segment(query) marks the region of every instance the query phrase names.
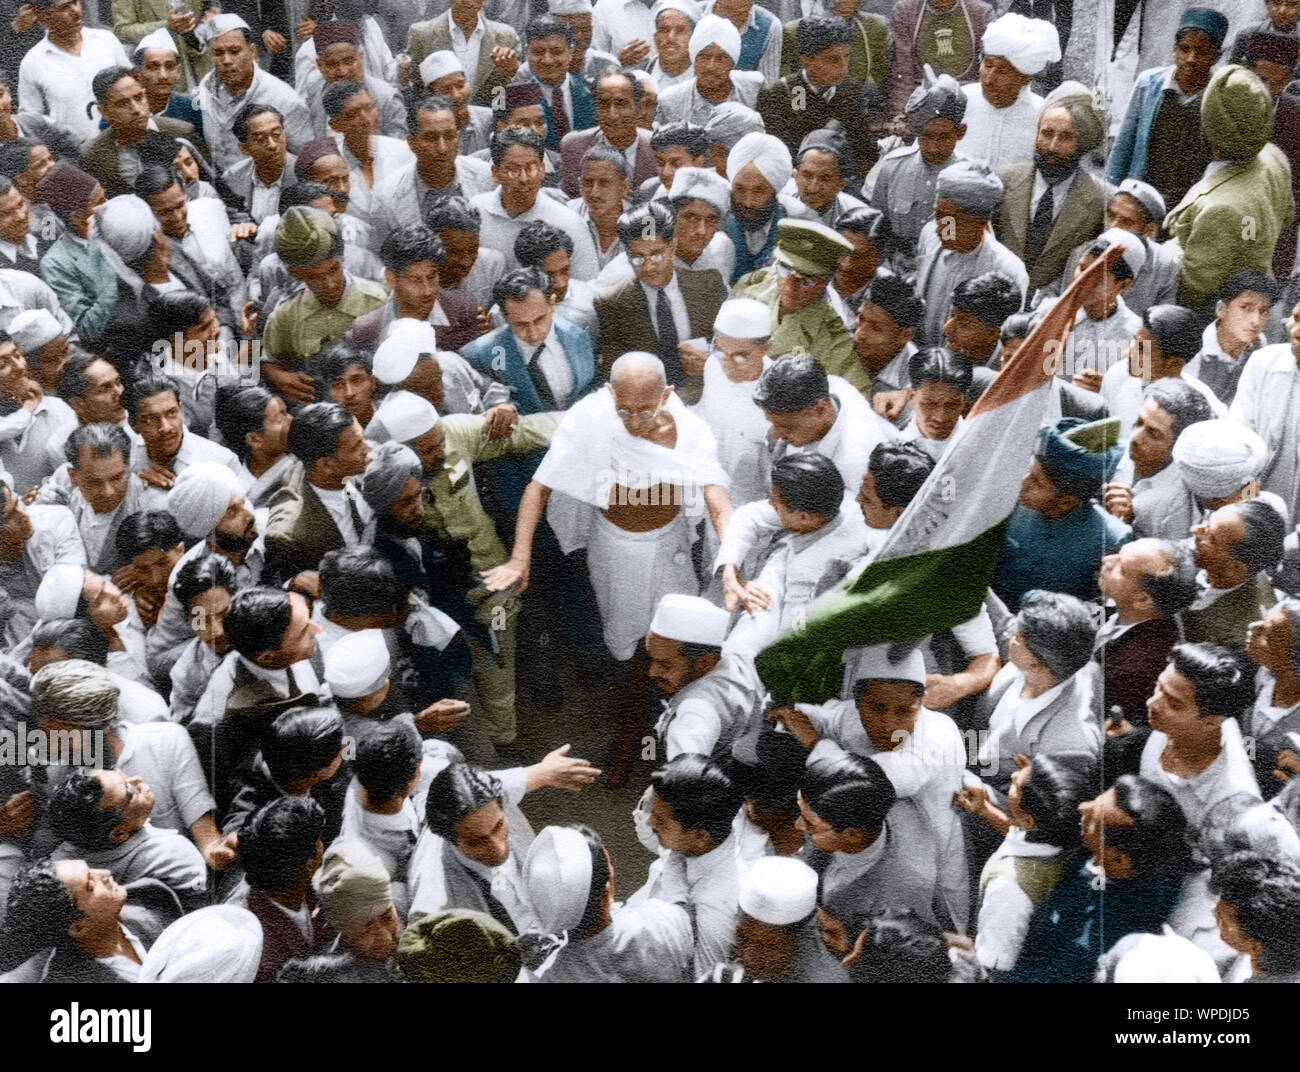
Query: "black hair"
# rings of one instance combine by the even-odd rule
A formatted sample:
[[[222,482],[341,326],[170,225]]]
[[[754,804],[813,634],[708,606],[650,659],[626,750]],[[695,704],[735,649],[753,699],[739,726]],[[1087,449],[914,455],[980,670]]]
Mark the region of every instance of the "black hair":
[[[179,174],[175,173],[175,158],[183,148],[190,149],[189,143],[179,140],[150,129],[136,146],[136,150],[144,167],[156,166],[173,172],[179,181]]]
[[[790,820],[798,819],[799,814],[797,792],[808,753],[790,733],[776,732],[770,727],[764,727],[755,742],[756,763],[752,765],[738,761],[732,762],[731,773],[746,800],[752,801],[756,810],[764,815],[783,817]]]
[[[808,153],[814,151],[825,153],[834,159],[840,179],[846,183],[852,183],[857,175],[856,163],[852,149],[842,135],[835,137],[824,137],[819,141],[809,144],[803,144],[794,155],[793,162],[796,168],[801,164]],[[834,230],[842,230],[838,220]],[[869,211],[876,212],[880,211],[866,206]],[[830,123],[838,125],[834,119]]]
[[[1239,926],[1243,934],[1264,946],[1258,965],[1269,975],[1292,975],[1300,970],[1300,865],[1288,858],[1274,858],[1254,852],[1243,851],[1214,862],[1210,889],[1235,910]]]
[[[309,207],[315,201],[323,197],[338,200],[340,196],[324,184],[312,181],[299,181],[281,189],[277,210],[283,215],[291,207]]]
[[[65,949],[76,948],[67,930],[83,917],[66,886],[55,874],[53,861],[47,856],[18,873],[9,888],[4,924],[3,958],[0,962],[0,969],[11,970],[38,952],[51,948]]]
[[[1140,588],[1150,596],[1161,617],[1169,618],[1190,606],[1199,593],[1197,578],[1198,568],[1190,548],[1175,541],[1160,539],[1160,549],[1170,557],[1172,565],[1167,572],[1160,574],[1150,574],[1143,577]]]
[[[677,824],[685,831],[703,830],[714,846],[720,845],[729,835],[733,821],[743,802],[741,790],[723,768],[704,755],[684,753],[671,760],[651,776],[654,793],[668,805]]]
[[[835,45],[849,45],[852,33],[852,26],[849,21],[828,15],[812,15],[798,21],[796,32],[796,54],[802,56],[815,54]]]
[[[1143,390],[1143,401],[1151,399],[1173,419],[1172,437],[1175,441],[1189,425],[1213,419],[1214,415],[1205,396],[1182,377],[1163,377],[1152,382]]]
[[[585,840],[590,854],[592,872],[587,901],[582,916],[570,933],[584,935],[593,927],[599,918],[604,899],[605,890],[610,878],[609,864],[601,837],[597,832],[588,826],[579,824],[573,827]]]
[[[763,372],[754,391],[754,403],[767,412],[782,414],[803,410],[831,397],[829,381],[826,371],[816,358],[803,354],[792,354],[779,357]]]
[[[143,401],[156,395],[171,392],[179,406],[181,396],[181,392],[176,382],[169,377],[151,371],[131,382],[125,393],[125,405],[132,427],[136,428],[138,408]]]
[[[789,508],[819,515],[831,522],[838,516],[844,493],[843,479],[834,462],[820,453],[812,451],[796,454],[788,454],[772,465],[771,483],[774,490],[779,488],[783,500]]]
[[[491,160],[494,167],[500,167],[509,149],[516,146],[521,146],[535,153],[539,161],[544,160],[544,143],[534,131],[515,127],[510,127],[503,130],[493,132],[490,143]]]
[[[953,388],[964,396],[970,388],[973,378],[973,366],[969,359],[943,346],[931,346],[919,350],[908,359],[908,370],[911,387],[919,390],[925,383],[934,382]]]
[[[31,149],[41,143],[25,138],[17,138],[12,141],[0,144],[0,173],[11,179],[16,181],[17,176],[29,170]]]
[[[876,495],[885,506],[892,508],[907,507],[930,475],[935,465],[934,459],[914,442],[882,442],[874,447],[869,458],[868,471],[874,476]]]
[[[1134,280],[1135,273],[1126,260],[1121,256],[1111,263],[1107,270],[1117,283]],[[1113,243],[1105,239],[1098,238],[1085,250],[1084,255],[1091,255],[1095,257],[1100,257],[1110,248]]]
[[[1254,679],[1238,654],[1214,644],[1180,643],[1173,648],[1170,658],[1171,665],[1192,687],[1202,717],[1214,715],[1237,719],[1253,705],[1255,696]]]
[[[1220,288],[1217,297],[1217,301],[1230,302],[1245,292],[1259,293],[1271,305],[1276,303],[1281,295],[1282,288],[1273,276],[1255,269],[1244,269],[1231,274]]]
[[[214,301],[209,297],[191,290],[184,289],[157,295],[151,299],[148,306],[148,320],[151,331],[156,339],[168,339],[198,324],[207,311],[214,308]]]
[[[325,814],[321,805],[311,796],[283,796],[263,806],[246,821],[239,833],[239,858],[244,867],[246,880],[251,888],[272,894],[290,888],[298,881],[306,865],[313,857],[324,832]]]
[[[1203,325],[1199,317],[1190,310],[1177,305],[1164,304],[1149,306],[1142,314],[1142,323],[1160,348],[1164,359],[1176,357],[1187,363],[1199,352],[1202,343]]]
[[[296,411],[289,435],[288,450],[298,458],[308,470],[319,460],[332,457],[337,453],[339,437],[355,423],[353,415],[342,406],[332,402],[318,402],[303,406]]]
[[[865,935],[857,961],[849,970],[851,980],[856,983],[945,983],[952,968],[942,930],[938,925],[924,919],[911,909],[899,907],[881,907],[873,910],[862,923],[861,934]],[[854,942],[855,936],[850,934],[850,943]]]
[[[643,94],[643,88],[640,81],[630,68],[624,67],[607,69],[592,81],[592,90],[593,102],[597,96],[599,84],[608,78],[616,76],[624,78],[630,85],[632,93],[634,106],[639,109]]]
[[[1035,827],[1026,834],[1026,839],[1070,850],[1080,843],[1079,805],[1093,797],[1097,783],[1097,774],[1091,758],[1079,753],[1050,754],[1038,753],[1032,758],[1030,773],[1022,791],[1020,808],[1034,819]]]
[[[527,24],[525,32],[525,48],[535,40],[558,36],[563,37],[570,50],[576,47],[576,35],[574,29],[566,22],[552,16],[546,15],[531,19]]]
[[[867,285],[854,297],[859,306],[864,302],[869,302],[885,311],[901,329],[910,330],[914,333],[918,332],[924,323],[926,308],[924,301],[907,280],[882,265]]]
[[[874,760],[851,754],[844,754],[810,760],[802,778],[800,790],[808,807],[839,833],[855,827],[869,835],[878,835],[881,831],[887,814],[897,800],[896,792],[884,772]]]
[[[570,254],[574,252],[574,242],[572,237],[565,231],[542,220],[533,220],[526,225],[515,238],[513,249],[514,255],[521,266],[541,269],[545,260],[557,252],[562,250]]]
[[[323,606],[326,614],[337,613],[360,616],[392,613],[404,606],[411,593],[410,583],[398,575],[387,558],[370,548],[360,546],[332,551],[322,557],[319,568]]]
[[[173,167],[156,164],[150,164],[143,167],[133,186],[133,193],[147,202],[149,198],[163,192],[180,183],[180,180]]]
[[[847,231],[866,239],[880,252],[887,253],[892,249],[895,243],[888,220],[884,213],[871,206],[857,206],[843,213],[836,222],[834,229],[841,233]]]
[[[439,235],[445,230],[456,230],[477,233],[481,223],[481,215],[477,207],[460,195],[445,195],[431,201],[423,207],[423,222],[430,230]]]
[[[384,267],[400,274],[415,264],[428,261],[440,268],[445,259],[446,251],[441,239],[428,227],[421,222],[391,231],[380,247],[379,258]]]
[[[187,560],[181,564],[172,586],[172,593],[187,612],[194,599],[212,589],[225,589],[233,597],[239,586],[236,570],[229,560],[221,555],[209,552]]]
[[[377,804],[390,801],[406,789],[420,767],[423,753],[420,735],[410,714],[402,714],[386,721],[365,723],[365,730],[358,735],[352,771],[372,802]]]
[[[268,728],[262,744],[262,756],[276,786],[284,786],[331,765],[343,748],[344,728],[341,714],[333,706],[290,709],[277,716]]]
[[[1064,593],[1032,589],[1024,594],[1014,623],[1024,638],[1025,646],[1053,675],[1057,682],[1065,681],[1090,662],[1097,626],[1090,606],[1074,596]]]
[[[1242,539],[1230,550],[1233,558],[1247,567],[1251,572],[1270,571],[1276,568],[1282,557],[1287,530],[1286,525],[1278,511],[1260,498],[1231,504],[1243,522],[1244,532]]]
[[[1023,339],[1027,338],[1034,324],[1034,317],[1032,313],[1022,312],[1016,312],[1009,316],[1003,321],[999,339],[1004,343],[1011,339]]]
[[[341,114],[349,100],[360,93],[370,93],[366,85],[349,79],[345,79],[335,82],[326,84],[322,90],[321,103],[326,117],[332,119]]]
[[[125,805],[117,810],[107,810],[100,807],[104,790],[93,769],[77,768],[52,790],[48,799],[47,818],[53,833],[59,840],[68,842],[78,849],[90,852],[101,851],[111,847],[110,833],[123,821]]]
[[[136,71],[132,67],[116,65],[108,67],[99,71],[93,76],[91,84],[92,94],[97,104],[102,107],[111,89],[119,81],[125,78],[135,78]]]
[[[549,299],[553,293],[550,277],[538,267],[522,267],[508,272],[493,284],[493,301],[504,311],[506,301],[524,301],[533,291],[540,291],[544,297]]]
[[[495,775],[462,762],[452,762],[431,781],[426,800],[426,822],[430,831],[455,845],[458,840],[457,826],[466,816],[496,801],[500,802],[504,800],[502,784]]]
[[[123,519],[114,539],[114,545],[119,555],[126,559],[131,559],[150,550],[170,550],[185,541],[177,522],[170,513],[160,510],[136,512]]]
[[[618,221],[618,231],[620,240],[627,246],[640,239],[660,238],[667,242],[672,242],[675,233],[676,217],[671,207],[661,201],[650,201],[621,215]]]
[[[335,380],[344,375],[347,369],[354,365],[360,366],[369,375],[373,375],[373,358],[370,352],[345,340],[339,340],[329,346],[311,360],[309,370],[321,388],[325,401],[329,400],[328,387]]]
[[[273,396],[264,387],[230,384],[219,387],[216,394],[214,423],[223,443],[244,463],[251,457],[251,448],[245,438],[248,433],[261,433],[265,426],[265,411]]]
[[[995,271],[981,274],[959,282],[953,291],[952,305],[953,311],[961,311],[973,316],[985,327],[1000,327],[1008,317],[1020,310],[1023,301],[1021,293],[1015,282],[1005,274]]]
[[[451,112],[455,116],[456,110],[455,103],[446,95],[429,93],[422,96],[413,98],[408,101],[406,118],[408,134],[414,136],[419,134],[419,115],[423,112],[435,113],[443,111]]]
[[[708,154],[708,140],[703,127],[685,122],[678,122],[655,128],[652,133],[651,146],[656,154],[664,151],[673,146],[680,146],[692,157],[701,157]]]
[[[254,661],[258,655],[279,650],[291,620],[290,592],[268,587],[252,587],[233,595],[226,617],[226,630],[233,648],[250,661]]]
[[[1136,873],[1147,873],[1157,871],[1180,875],[1186,871],[1189,860],[1184,812],[1172,795],[1155,783],[1131,774],[1126,774],[1117,779],[1114,786],[1117,807],[1135,821],[1130,825],[1104,827],[1105,842],[1129,858]]]
[[[106,458],[114,452],[119,452],[129,465],[131,454],[131,440],[127,433],[118,425],[99,422],[79,425],[70,433],[64,444],[63,453],[71,468],[77,468],[80,453],[82,449],[89,449],[92,458]]]
[[[32,648],[42,647],[65,652],[68,659],[80,659],[106,667],[108,648],[108,640],[105,633],[84,617],[67,619],[53,619],[38,622],[31,633]]]
[[[264,114],[273,114],[283,125],[284,117],[282,112],[269,104],[261,103],[251,103],[239,111],[231,122],[231,131],[237,142],[242,145],[248,141],[249,135],[249,123],[258,116]]]
[[[626,182],[630,182],[631,176],[631,170],[625,156],[617,150],[603,145],[593,144],[582,156],[579,167],[579,176],[583,174],[589,161],[603,163],[611,167]]]

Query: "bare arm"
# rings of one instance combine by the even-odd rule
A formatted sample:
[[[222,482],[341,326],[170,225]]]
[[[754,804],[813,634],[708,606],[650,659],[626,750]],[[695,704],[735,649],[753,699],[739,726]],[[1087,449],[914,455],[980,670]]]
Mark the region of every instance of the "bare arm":
[[[702,489],[712,524],[720,541],[731,517],[733,508],[728,494],[725,488],[719,485],[707,485]]]
[[[521,502],[517,518],[514,546],[507,562],[482,574],[484,583],[489,591],[501,591],[515,586],[515,594],[521,594],[528,586],[532,544],[536,529],[542,517],[551,492],[550,488],[533,479],[526,489]]]

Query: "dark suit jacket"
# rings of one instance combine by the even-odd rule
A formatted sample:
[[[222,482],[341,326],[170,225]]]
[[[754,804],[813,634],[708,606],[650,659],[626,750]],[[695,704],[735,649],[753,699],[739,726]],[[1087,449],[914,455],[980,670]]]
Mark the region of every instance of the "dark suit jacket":
[[[251,210],[252,200],[252,189],[254,178],[254,164],[251,158],[244,157],[225,171],[222,177],[229,191],[241,201],[245,210]],[[286,180],[293,175],[293,169],[296,162],[296,155],[286,152],[283,168]],[[290,181],[285,181],[283,189],[294,184]]]
[[[599,128],[593,127],[589,129],[571,131],[560,143],[561,165],[564,192],[570,197],[580,196],[580,170],[583,157],[596,141]],[[651,144],[651,131],[639,128],[635,166],[631,180],[631,188],[635,190],[648,179],[658,175],[658,163]]]
[[[612,362],[623,354],[632,351],[659,352],[659,339],[654,333],[644,287],[634,278],[622,282],[594,301],[601,332],[601,344],[597,374],[601,382],[608,379]],[[718,309],[729,293],[719,273],[712,270],[698,271],[678,269],[677,277],[688,316],[690,332],[686,338],[711,337]],[[703,384],[702,375],[678,378],[674,383],[680,398],[689,405],[699,400]]]
[[[473,81],[477,86],[474,103],[488,107],[493,106],[493,88],[507,84],[504,75],[491,63],[490,54],[494,47],[502,46],[523,52],[518,34],[511,27],[484,17],[484,35]],[[419,74],[420,63],[432,52],[451,49],[450,11],[446,11],[433,19],[413,24],[408,33],[405,52],[410,56],[409,76],[414,93],[424,89]]]
[[[133,192],[120,169],[119,148],[115,132],[110,127],[103,130],[88,143],[81,154],[81,168],[99,180],[109,198]],[[191,124],[164,116],[153,116],[160,132],[168,137],[185,139],[197,143],[201,138]]]
[[[266,557],[262,583],[277,585],[304,570],[315,570],[323,554],[343,547],[345,541],[333,517],[307,481],[305,466],[296,460],[286,472],[282,484],[270,500],[268,525],[265,537]]]
[[[865,117],[866,103],[862,86],[847,79],[838,86],[831,101],[827,104],[820,92],[808,83],[804,71],[799,72],[759,91],[757,109],[763,119],[766,130],[784,142],[793,154],[797,153],[801,142],[808,134],[825,126],[829,120],[835,119],[842,125],[854,158],[858,177],[865,176],[878,160],[879,150]]]
[[[513,333],[508,327],[502,327],[478,338],[463,348],[462,355],[471,365],[511,387],[514,403],[519,413],[525,415],[543,412],[546,408],[529,375],[525,356],[519,352]],[[570,405],[589,389],[595,380],[596,362],[589,335],[575,324],[557,315],[554,320],[554,329],[571,367],[575,385]]]
[[[1080,168],[1076,174],[1040,254],[1034,263],[1026,264],[1031,291],[1049,285],[1060,276],[1073,248],[1098,236],[1104,228],[1104,217],[1107,198],[1099,184]],[[1004,193],[993,219],[996,238],[1021,259],[1025,257],[1035,174],[1034,162],[1027,161],[1009,165],[1002,174]]]
[[[1110,707],[1118,705],[1130,723],[1140,725],[1146,722],[1146,701],[1153,693],[1156,680],[1167,664],[1172,647],[1179,641],[1178,625],[1171,618],[1157,618],[1138,623],[1104,646],[1095,654],[1103,667],[1103,694],[1108,716]]]
[[[314,892],[309,889],[304,900],[309,909],[313,939],[309,944],[297,926],[265,892],[250,889],[246,906],[258,919],[263,929],[263,950],[255,982],[272,982],[277,970],[286,960],[323,952],[333,935]]]
[[[121,922],[147,949],[152,946],[164,929],[182,915],[182,907],[175,893],[159,880],[145,878],[125,885],[127,900],[121,915]],[[64,947],[57,950],[49,962],[43,981],[49,983],[120,983],[126,981],[110,969],[75,948]]]

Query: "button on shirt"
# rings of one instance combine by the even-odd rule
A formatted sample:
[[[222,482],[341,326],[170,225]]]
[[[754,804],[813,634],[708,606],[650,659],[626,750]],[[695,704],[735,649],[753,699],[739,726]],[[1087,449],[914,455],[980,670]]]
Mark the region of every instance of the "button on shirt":
[[[451,50],[461,62],[472,94],[477,90],[477,73],[482,44],[485,34],[485,24],[480,13],[474,29],[468,38],[453,18],[449,20]]]
[[[18,95],[24,110],[42,115],[67,128],[84,143],[98,134],[98,116],[92,119],[88,108],[94,101],[92,79],[100,71],[113,66],[131,66],[123,46],[110,31],[83,27],[80,54],[74,54],[56,46],[47,37],[30,49],[20,63]]]
[[[534,358],[537,345],[523,342],[515,335],[515,343],[527,363],[531,366],[534,360],[540,363],[540,370],[550,388],[557,405],[561,409],[567,408],[575,387],[575,382],[570,365],[553,327],[543,344],[544,350]]]

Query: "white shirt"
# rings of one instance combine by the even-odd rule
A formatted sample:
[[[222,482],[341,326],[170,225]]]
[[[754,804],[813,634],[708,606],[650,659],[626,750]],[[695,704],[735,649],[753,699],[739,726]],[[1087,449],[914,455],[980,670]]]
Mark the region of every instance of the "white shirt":
[[[451,50],[461,62],[471,93],[477,90],[476,78],[485,31],[485,23],[480,12],[474,29],[468,38],[455,20],[449,17],[450,39]]]
[[[98,72],[112,66],[132,66],[121,43],[109,30],[83,27],[80,54],[74,54],[54,45],[47,36],[29,50],[20,63],[18,93],[24,110],[42,115],[67,128],[85,143],[98,133],[99,110],[89,111],[95,100],[91,82]]]
[[[593,8],[591,48],[617,55],[628,44],[638,39],[650,45],[654,57],[654,28],[649,6],[638,0],[597,0]]]
[[[1053,195],[1052,217],[1054,221],[1059,215],[1069,191],[1077,174],[1077,170],[1071,172],[1066,178],[1052,185]],[[1038,209],[1041,199],[1046,192],[1049,185],[1041,172],[1035,169],[1033,189],[1030,207],[1030,220],[1032,221]]]
[[[528,223],[540,219],[568,233],[574,240],[574,250],[571,260],[571,272],[573,279],[594,280],[599,272],[598,256],[588,230],[580,216],[552,197],[540,192],[532,207],[517,215],[509,215],[502,202],[501,189],[497,189],[472,197],[471,204],[481,212],[480,241],[483,248],[503,252],[508,270],[519,266],[514,254],[514,242],[519,233]]]
[[[540,370],[555,399],[557,408],[566,409],[575,387],[575,382],[571,368],[553,327],[542,344],[544,348],[536,359],[540,364]],[[523,342],[516,334],[515,342],[526,363],[532,365],[537,347]]]
[[[687,312],[675,273],[662,289],[667,296],[679,342],[686,341],[689,337],[690,330]],[[652,329],[657,336],[661,332],[658,317],[658,297],[660,291],[641,283],[641,287],[646,298]]]
[[[9,262],[10,266],[16,265],[19,249],[18,245],[7,240],[0,238],[0,254]],[[25,238],[21,250],[34,260],[38,258],[38,250],[35,238],[30,232]]]
[[[967,101],[965,119],[967,132],[960,144],[961,152],[967,157],[988,163],[994,172],[1000,174],[1009,164],[1033,160],[1038,115],[1044,100],[1025,86],[1012,104],[1005,108],[995,108],[985,97],[979,82],[961,87]]]
[[[373,512],[363,498],[348,482],[342,489],[325,489],[312,485],[313,489],[334,520],[348,545],[353,546],[363,542],[373,516]],[[349,501],[354,504],[362,522],[362,531],[357,531]]]

